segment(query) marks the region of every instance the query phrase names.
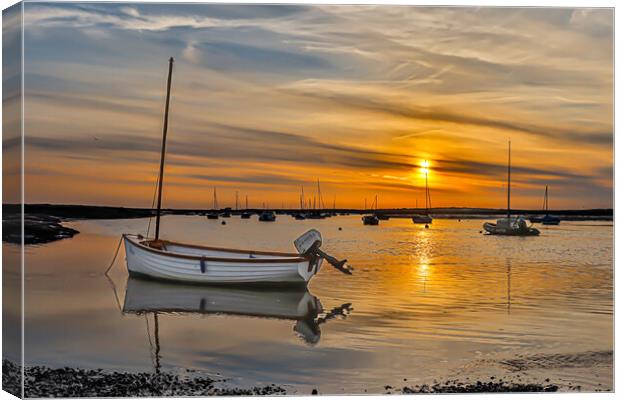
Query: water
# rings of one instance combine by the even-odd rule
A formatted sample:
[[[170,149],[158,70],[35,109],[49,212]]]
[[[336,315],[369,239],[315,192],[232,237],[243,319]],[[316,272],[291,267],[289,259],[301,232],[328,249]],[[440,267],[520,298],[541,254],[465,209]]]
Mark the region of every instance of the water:
[[[355,268],[354,276],[347,276],[325,265],[309,286],[309,298],[315,296],[325,311],[344,306],[344,313],[315,327],[281,311],[296,310],[304,293],[259,293],[245,297],[223,290],[128,281],[122,252],[111,273],[112,283],[102,275],[112,257],[121,232],[145,232],[147,219],[71,222],[81,233],[72,239],[26,248],[25,337],[25,364],[138,371],[195,369],[230,379],[227,384],[239,386],[274,383],[285,386],[290,393],[308,394],[315,387],[322,393],[383,393],[385,384],[398,387],[448,378],[488,379],[493,376],[540,382],[547,378],[563,386],[580,385],[587,390],[612,389],[613,309],[612,225],[604,222],[564,222],[558,227],[541,227],[541,237],[494,237],[480,234],[482,220],[435,220],[430,230],[404,219],[382,220],[380,226],[363,226],[359,216],[343,216],[331,219],[298,221],[282,214],[273,224],[231,217],[225,225],[202,217],[167,216],[162,219],[162,236],[182,241],[240,248],[292,250],[292,239],[313,226],[323,233],[325,249],[340,257],[346,257]],[[121,311],[130,296],[157,304],[145,312]],[[188,295],[181,309],[164,311],[168,296]],[[236,313],[203,314],[205,304],[231,309]],[[156,310],[159,350],[154,334]],[[240,299],[237,305],[230,303],[231,298]]]

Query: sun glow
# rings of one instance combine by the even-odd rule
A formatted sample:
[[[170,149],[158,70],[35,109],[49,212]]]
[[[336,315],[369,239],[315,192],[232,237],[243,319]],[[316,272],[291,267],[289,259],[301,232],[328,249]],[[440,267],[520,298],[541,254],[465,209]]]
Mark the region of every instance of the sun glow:
[[[430,173],[430,162],[427,160],[423,160],[420,164],[420,172],[422,175],[426,175]]]

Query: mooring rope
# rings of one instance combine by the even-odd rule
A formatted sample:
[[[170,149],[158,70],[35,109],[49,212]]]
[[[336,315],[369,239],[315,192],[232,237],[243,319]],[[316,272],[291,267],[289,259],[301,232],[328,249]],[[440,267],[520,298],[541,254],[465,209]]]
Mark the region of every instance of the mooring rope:
[[[121,235],[113,258],[110,264],[104,274],[106,276],[108,276],[109,271],[110,271],[114,264],[119,252],[122,242],[123,236]]]

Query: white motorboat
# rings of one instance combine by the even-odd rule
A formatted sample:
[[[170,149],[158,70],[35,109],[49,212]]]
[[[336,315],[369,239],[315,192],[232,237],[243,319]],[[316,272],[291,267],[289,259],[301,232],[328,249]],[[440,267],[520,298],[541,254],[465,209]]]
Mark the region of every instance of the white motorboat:
[[[340,261],[324,253],[320,248],[322,241],[321,234],[313,228],[294,241],[297,253],[288,253],[220,248],[180,243],[173,241],[160,239],[160,224],[168,119],[172,73],[174,60],[170,57],[167,85],[163,130],[163,134],[157,192],[157,203],[154,239],[132,234],[123,234],[128,272],[132,275],[140,275],[152,278],[189,283],[224,284],[243,285],[261,283],[281,285],[306,285],[319,270],[324,259],[337,269],[347,274],[351,274],[352,268],[345,266],[346,260]],[[214,209],[217,209],[215,189],[214,190]]]
[[[494,235],[519,236],[536,236],[540,234],[539,230],[527,224],[527,222],[524,218],[519,216],[515,217],[511,216],[510,202],[511,190],[511,144],[509,140],[508,159],[508,170],[507,179],[508,183],[507,188],[507,217],[498,219],[496,223],[484,222],[483,227],[487,234]]]

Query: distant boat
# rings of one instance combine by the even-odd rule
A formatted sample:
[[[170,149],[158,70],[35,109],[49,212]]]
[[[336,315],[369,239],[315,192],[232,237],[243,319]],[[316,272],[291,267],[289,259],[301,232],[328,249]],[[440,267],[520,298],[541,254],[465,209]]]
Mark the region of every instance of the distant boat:
[[[268,222],[273,222],[276,220],[276,216],[274,212],[272,211],[263,211],[259,216],[259,221]]]
[[[379,225],[379,219],[376,215],[372,214],[373,215],[366,215],[362,216],[362,220],[364,225]]]
[[[508,159],[508,170],[507,179],[508,183],[507,188],[507,217],[499,219],[494,223],[485,222],[482,227],[488,234],[493,235],[520,236],[535,236],[540,234],[539,230],[528,225],[526,220],[522,217],[511,217],[510,211],[511,181],[511,145],[509,140]]]
[[[306,219],[306,215],[302,213],[297,213],[292,216],[297,220],[304,220]]]
[[[414,224],[431,224],[433,220],[429,212],[429,208],[432,208],[430,195],[430,191],[428,183],[428,166],[425,169],[425,214],[419,215],[415,215],[411,218]]]
[[[215,220],[219,218],[219,213],[217,212],[218,208],[216,189],[215,187],[213,190],[213,206],[212,211],[207,214],[207,218]]]
[[[545,225],[558,225],[560,222],[560,218],[556,216],[548,214],[548,186],[545,187],[545,192],[542,210],[545,212],[545,215],[533,215],[528,218],[532,223],[541,223]]]
[[[389,220],[390,218],[389,216],[384,213],[382,213],[378,212],[378,197],[376,194],[375,198],[374,209],[375,210],[374,214],[377,218],[379,220]]]
[[[539,215],[532,215],[528,217],[528,218],[531,223],[541,223],[543,219],[543,216]]]
[[[543,209],[544,209],[546,213],[544,217],[541,218],[541,223],[544,225],[559,225],[561,220],[560,221],[560,217],[554,215],[550,215],[549,212],[548,190],[548,185],[545,188],[545,196]]]
[[[125,246],[126,264],[130,276],[145,276],[151,278],[181,282],[207,284],[244,285],[256,284],[307,285],[310,279],[319,272],[323,260],[328,261],[333,267],[346,274],[351,274],[351,268],[345,265],[347,260],[340,261],[321,251],[322,239],[321,234],[316,230],[309,230],[294,241],[296,253],[231,249],[179,243],[174,241],[160,239],[160,223],[164,174],[166,143],[173,61],[170,57],[164,117],[163,134],[157,192],[157,202],[155,232],[154,238],[148,238],[138,234],[123,234],[122,238]],[[214,202],[216,198],[214,189]]]
[[[366,215],[362,216],[362,220],[364,225],[379,225],[379,220],[381,219],[377,216],[376,212],[376,208],[378,203],[378,197],[376,194],[372,204],[371,205],[370,211],[373,211],[373,213],[369,215]],[[366,207],[366,198],[365,200],[365,209]]]
[[[244,211],[240,216],[241,219],[250,219],[252,215],[252,213],[248,211]]]
[[[317,210],[313,210],[305,214],[305,218],[310,219],[325,219],[327,216],[323,213]]]

